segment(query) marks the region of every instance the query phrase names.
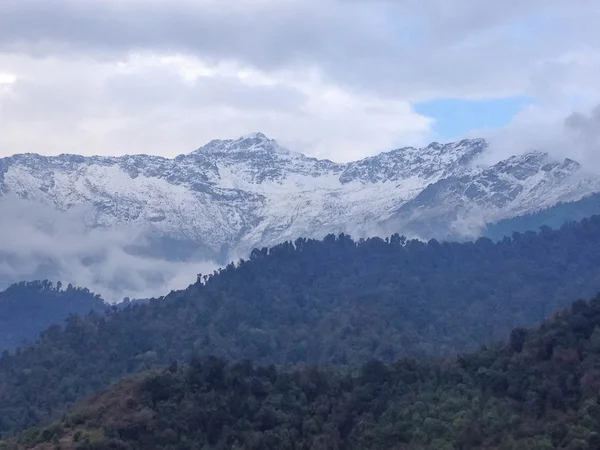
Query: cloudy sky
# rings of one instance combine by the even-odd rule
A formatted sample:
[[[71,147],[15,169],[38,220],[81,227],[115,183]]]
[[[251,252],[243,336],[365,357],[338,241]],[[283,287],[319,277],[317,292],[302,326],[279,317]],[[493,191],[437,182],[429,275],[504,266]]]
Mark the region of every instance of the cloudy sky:
[[[476,135],[488,136],[508,153],[530,146],[558,146],[565,155],[594,161],[600,142],[600,82],[600,1],[594,0],[315,0],[0,0],[0,156],[23,152],[101,154],[147,153],[173,156],[193,150],[213,138],[230,138],[260,130],[292,149],[339,161],[352,160],[397,146]]]

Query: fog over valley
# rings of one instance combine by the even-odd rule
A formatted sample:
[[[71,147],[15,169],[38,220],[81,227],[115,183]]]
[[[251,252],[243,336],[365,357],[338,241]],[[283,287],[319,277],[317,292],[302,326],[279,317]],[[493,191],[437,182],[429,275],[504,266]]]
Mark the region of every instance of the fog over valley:
[[[198,273],[212,273],[218,266],[217,262],[204,260],[199,255],[186,255],[186,260],[178,260],[152,252],[151,231],[139,225],[117,226],[109,228],[88,227],[94,215],[93,209],[82,205],[61,213],[43,204],[20,199],[13,195],[0,196],[0,232],[2,236],[0,243],[0,285],[4,288],[17,281],[47,279],[89,288],[111,302],[121,301],[124,297],[145,298],[163,295],[174,289],[181,289],[194,282]]]

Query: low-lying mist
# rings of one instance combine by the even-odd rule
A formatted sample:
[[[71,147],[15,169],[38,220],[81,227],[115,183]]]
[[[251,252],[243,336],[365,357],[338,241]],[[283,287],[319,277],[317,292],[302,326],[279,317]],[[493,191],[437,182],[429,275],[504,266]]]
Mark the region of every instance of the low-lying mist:
[[[128,226],[105,228],[92,226],[95,214],[92,207],[78,206],[62,213],[51,207],[9,195],[0,198],[0,288],[4,289],[11,283],[25,280],[46,279],[88,288],[110,302],[120,302],[124,297],[145,298],[163,295],[174,289],[184,288],[195,281],[198,273],[212,273],[219,265],[214,261],[204,258],[198,252],[189,254],[182,258],[152,248],[156,240],[151,230],[135,226]]]

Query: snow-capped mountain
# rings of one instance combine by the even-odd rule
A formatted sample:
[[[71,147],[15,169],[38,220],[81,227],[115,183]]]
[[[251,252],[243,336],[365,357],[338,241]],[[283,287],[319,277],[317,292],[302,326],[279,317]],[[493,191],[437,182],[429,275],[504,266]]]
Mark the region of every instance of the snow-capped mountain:
[[[447,238],[472,238],[479,235],[483,224],[496,222],[502,219],[513,217],[553,206],[559,202],[570,202],[575,201],[600,190],[600,177],[583,170],[579,163],[567,158],[561,162],[552,160],[547,153],[540,152],[532,152],[519,156],[515,156],[488,167],[476,167],[453,176],[442,178],[428,186],[412,199],[404,203],[385,221],[388,231],[396,230],[400,223],[406,234]]]
[[[216,140],[193,152],[170,159],[155,156],[89,157],[70,155],[46,157],[35,154],[18,155],[0,160],[0,192],[47,205],[63,213],[81,204],[89,206],[85,219],[89,228],[105,228],[129,224],[151,229],[156,236],[169,242],[186,242],[209,258],[224,262],[233,257],[244,256],[255,246],[267,246],[299,237],[321,237],[329,233],[347,232],[356,237],[397,232],[422,238],[470,235],[486,223],[555,204],[560,201],[576,200],[600,189],[600,177],[585,173],[576,161],[554,161],[546,154],[536,152],[514,157],[491,166],[477,165],[478,157],[488,149],[485,140],[477,139],[445,144],[434,143],[422,149],[402,148],[351,163],[342,164],[312,158],[284,149],[260,132],[234,140]]]

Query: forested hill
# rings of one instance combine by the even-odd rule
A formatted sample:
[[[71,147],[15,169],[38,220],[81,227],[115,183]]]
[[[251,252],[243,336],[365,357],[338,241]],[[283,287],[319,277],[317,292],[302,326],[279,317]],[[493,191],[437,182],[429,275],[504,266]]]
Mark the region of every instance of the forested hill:
[[[535,212],[502,220],[487,226],[483,235],[493,240],[500,240],[507,236],[511,236],[513,232],[539,231],[541,227],[545,226],[557,229],[567,222],[574,221],[578,221],[596,214],[600,214],[600,194],[592,194],[578,201],[570,202],[561,202],[551,207]]]
[[[495,244],[486,238],[473,243],[407,242],[399,236],[355,242],[347,236],[330,236],[322,241],[302,239],[266,250],[254,250],[249,260],[228,267],[189,288],[157,300],[100,315],[69,319],[66,326],[49,328],[35,345],[0,359],[0,432],[7,433],[29,427],[63,411],[65,406],[129,373],[188,359],[195,355],[210,354],[233,361],[249,359],[256,363],[289,365],[313,363],[354,367],[374,357],[388,362],[405,355],[447,355],[472,349],[495,338],[506,336],[513,327],[537,323],[574,299],[590,297],[600,290],[600,216],[554,230],[518,235]]]
[[[34,342],[41,331],[53,324],[62,324],[69,314],[86,314],[92,311],[102,311],[108,307],[100,297],[83,288],[75,288],[69,284],[64,290],[59,282],[55,287],[50,281],[36,281],[16,283],[0,293],[0,353],[5,350],[13,349],[27,342]]]
[[[147,373],[121,382],[105,392],[75,408],[61,420],[43,429],[27,431],[16,440],[3,444],[6,449],[172,449],[341,449],[454,450],[458,449],[533,450],[595,450],[600,446],[600,297],[588,303],[581,301],[535,330],[514,329],[506,344],[491,345],[453,360],[433,363],[403,359],[388,366],[373,360],[351,374],[314,367],[291,371],[268,367],[255,367],[248,362],[231,365],[212,357],[194,360],[188,365],[171,365],[168,369]]]

